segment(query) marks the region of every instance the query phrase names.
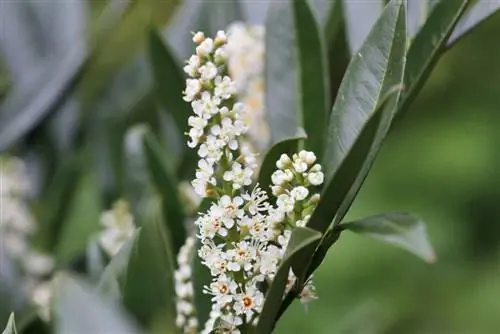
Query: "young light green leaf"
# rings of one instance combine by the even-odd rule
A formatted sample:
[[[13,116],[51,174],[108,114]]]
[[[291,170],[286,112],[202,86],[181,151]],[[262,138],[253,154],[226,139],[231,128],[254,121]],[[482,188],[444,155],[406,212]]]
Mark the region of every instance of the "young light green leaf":
[[[406,48],[406,8],[403,1],[394,0],[389,3],[367,38],[360,50],[351,61],[341,85],[331,116],[328,133],[328,139],[323,164],[326,170],[326,181],[322,195],[322,199],[309,221],[308,226],[322,232],[326,231],[336,212],[353,183],[365,161],[378,129],[378,124],[382,119],[381,104],[388,94],[401,84]],[[348,178],[339,178],[339,172],[347,173]]]
[[[273,281],[266,294],[265,302],[259,320],[256,331],[256,333],[263,334],[271,333],[275,325],[276,319],[282,302],[286,284],[291,264],[296,255],[303,249],[317,241],[321,238],[321,234],[318,232],[308,228],[297,227],[293,231],[284,256],[284,259]]]
[[[443,52],[447,40],[467,6],[468,0],[458,0],[454,1],[440,1],[435,7],[412,43],[407,55],[407,63],[404,78],[404,83],[406,90],[401,98],[397,112],[399,118],[405,113],[423,86]]]
[[[295,24],[296,45],[299,68],[300,106],[305,129],[308,136],[305,147],[319,154],[323,152],[326,123],[328,118],[327,112],[329,100],[329,81],[326,58],[326,50],[324,40],[313,14],[306,0],[294,0],[293,5],[293,12]]]
[[[296,36],[292,4],[292,0],[271,2],[268,12],[266,23],[265,50],[265,103],[270,130],[271,136],[271,144],[273,144],[294,136],[298,128],[303,126],[302,114],[300,113],[298,94],[299,90],[298,85],[297,67]]]
[[[349,230],[355,233],[368,236],[383,242],[397,246],[410,252],[421,258],[427,262],[431,263],[435,262],[435,253],[428,239],[425,223],[418,218],[406,213],[387,213],[380,214],[355,221],[341,224],[339,227],[344,230]]]
[[[149,35],[149,55],[152,66],[155,79],[155,91],[158,99],[166,111],[170,113],[178,129],[181,134],[188,132],[188,118],[191,113],[191,109],[190,104],[183,100],[183,93],[185,86],[185,79],[180,66],[172,51],[162,40],[159,34],[154,30],[150,30]],[[178,170],[178,174],[184,176],[192,176],[197,163],[196,151],[186,147]]]
[[[132,248],[128,265],[123,294],[123,301],[125,306],[143,326],[150,326],[161,316],[175,319],[175,296],[173,283],[174,259],[171,249],[170,235],[166,225],[163,221],[160,199],[156,197],[151,199],[149,206],[142,215],[141,230],[137,241]]]
[[[16,334],[18,333],[16,328],[15,321],[14,313],[11,313],[9,317],[9,319],[5,328],[2,334]]]
[[[496,13],[500,10],[500,0],[477,0],[471,8],[466,13],[461,19],[453,31],[450,37],[447,42],[447,47],[450,48],[457,42],[471,31],[477,26],[490,18]]]
[[[125,284],[127,272],[131,251],[138,239],[141,230],[135,232],[134,236],[123,245],[119,251],[111,260],[105,268],[100,278],[97,286],[97,290],[102,298],[118,302],[122,300],[122,292]]]
[[[60,334],[116,333],[131,334],[139,334],[140,332],[136,326],[126,316],[123,311],[118,308],[117,304],[107,302],[100,298],[93,288],[87,284],[82,280],[68,274],[60,274],[56,279],[56,285],[57,289],[55,299],[55,310],[56,314],[55,333]]]
[[[299,142],[307,138],[307,136],[303,130],[299,129],[295,136],[282,140],[273,145],[270,149],[266,154],[263,162],[260,169],[258,178],[260,187],[264,190],[268,190],[271,183],[271,177],[272,173],[276,170],[276,163],[282,154],[286,154],[290,155],[296,152],[299,146]]]
[[[176,254],[182,246],[187,236],[187,233],[184,225],[185,215],[182,203],[178,195],[178,184],[173,172],[169,169],[168,162],[168,158],[157,139],[150,133],[145,133],[143,139],[144,151],[148,167],[150,172],[151,182],[161,196],[163,211],[163,216],[165,220],[172,238],[172,244],[168,246],[172,248],[174,254]]]

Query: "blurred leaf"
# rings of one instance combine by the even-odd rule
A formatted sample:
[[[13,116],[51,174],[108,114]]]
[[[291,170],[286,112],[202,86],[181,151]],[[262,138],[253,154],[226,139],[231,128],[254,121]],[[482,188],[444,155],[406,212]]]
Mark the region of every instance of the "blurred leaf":
[[[137,334],[141,332],[126,317],[124,313],[114,305],[103,300],[99,297],[92,287],[81,280],[67,274],[60,274],[56,279],[56,303],[55,307],[56,313],[55,333],[62,334],[116,333],[125,334]]]
[[[176,255],[186,240],[187,234],[184,224],[185,222],[185,215],[182,203],[178,195],[178,184],[168,164],[169,158],[156,139],[151,133],[145,133],[143,139],[144,151],[150,173],[151,181],[153,185],[161,196],[163,211],[163,215],[165,220],[166,226],[171,234],[172,244],[167,246],[172,247],[173,254]]]
[[[277,169],[276,163],[282,154],[286,154],[291,155],[296,152],[299,146],[300,141],[306,139],[307,137],[306,133],[302,129],[298,129],[296,135],[290,138],[284,139],[274,144],[266,154],[261,166],[258,179],[259,184],[262,189],[267,191],[271,184],[271,176],[273,172]]]
[[[306,148],[320,154],[323,152],[325,130],[328,117],[327,111],[329,100],[329,81],[327,67],[325,46],[322,34],[319,30],[317,23],[306,0],[294,0],[293,5],[293,12],[295,23],[295,27],[299,65],[300,90],[299,94],[304,125],[307,135]]]
[[[482,23],[497,13],[500,8],[500,0],[477,0],[473,5],[473,7],[469,9],[456,26],[448,40],[446,46],[449,48],[457,42],[471,31],[478,25]],[[471,3],[473,1],[468,1]]]
[[[218,30],[225,30],[230,23],[243,20],[242,9],[240,4],[240,0],[235,0],[233,1],[224,1],[202,2],[201,7],[201,20],[207,20],[206,25],[203,29],[207,35],[215,35]]]
[[[12,260],[7,256],[6,252],[0,249],[0,316],[0,327],[7,322],[12,311],[17,312],[25,306],[24,294],[22,292],[20,273]]]
[[[385,97],[395,86],[401,84],[406,48],[406,25],[405,18],[406,14],[404,2],[393,0],[387,6],[360,50],[350,63],[339,91],[331,116],[328,134],[328,140],[323,163],[326,170],[326,180],[321,199],[307,226],[323,232],[326,230],[358,175],[371,147],[382,113],[376,113]],[[366,126],[370,123],[374,123],[374,129]],[[340,178],[340,172],[344,177]]]
[[[86,271],[91,279],[96,282],[98,282],[104,271],[105,267],[105,261],[103,257],[102,251],[99,245],[99,241],[98,237],[92,237],[89,241],[86,250],[86,263],[87,269]]]
[[[9,319],[5,328],[2,334],[16,334],[18,333],[16,328],[14,316],[14,313],[11,313],[9,317]]]
[[[117,302],[122,300],[122,292],[125,286],[127,270],[129,262],[131,251],[137,241],[140,234],[140,230],[137,230],[132,238],[127,241],[120,249],[118,253],[114,256],[105,268],[99,280],[97,287],[97,291],[99,292],[100,296],[107,300],[111,300]]]
[[[170,236],[162,217],[159,198],[152,198],[150,205],[142,217],[140,234],[131,251],[123,294],[124,305],[143,326],[150,326],[161,317],[175,320],[175,299],[173,275],[174,269],[174,259],[171,249]]]
[[[263,308],[259,320],[256,331],[256,333],[263,334],[271,333],[274,328],[276,320],[279,315],[280,306],[282,302],[286,284],[292,261],[299,251],[317,241],[321,238],[321,234],[318,232],[308,228],[297,227],[293,231],[288,245],[282,262],[276,275],[267,292]]]
[[[382,13],[383,6],[383,2],[379,0],[371,1],[343,0],[344,18],[346,23],[347,37],[349,48],[352,56],[357,52],[362,45]]]
[[[211,296],[207,294],[203,293],[203,286],[209,286],[213,279],[211,275],[210,271],[206,266],[201,263],[201,259],[196,253],[193,258],[192,265],[192,270],[193,274],[192,276],[194,291],[194,297],[196,313],[198,320],[198,328],[200,332],[203,328],[205,323],[209,318],[209,314],[212,308]],[[200,249],[200,242],[201,241],[197,240],[198,244],[196,245],[196,249]]]
[[[288,138],[295,136],[298,127],[303,127],[303,122],[302,115],[299,108],[298,87],[298,79],[296,71],[298,62],[295,47],[296,41],[294,21],[293,15],[292,0],[288,0],[277,2],[271,2],[268,12],[265,29],[265,54],[264,58],[265,68],[265,100],[266,110],[270,111],[267,114],[271,137],[271,144],[276,143]]]
[[[428,238],[425,223],[418,218],[406,213],[385,213],[346,223],[339,225],[342,230],[349,230],[355,233],[368,236],[383,242],[397,246],[404,249],[430,263],[435,262],[435,254]]]
[[[404,115],[415,98],[420,91],[443,52],[447,40],[467,6],[468,0],[457,0],[453,1],[440,1],[435,7],[412,43],[407,55],[407,64],[405,70],[404,79],[405,91],[400,101],[397,113]]]

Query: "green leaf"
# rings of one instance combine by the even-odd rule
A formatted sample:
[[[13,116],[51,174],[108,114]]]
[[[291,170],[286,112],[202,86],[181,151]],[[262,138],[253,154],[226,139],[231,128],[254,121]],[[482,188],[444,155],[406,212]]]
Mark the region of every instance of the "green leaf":
[[[296,152],[299,146],[300,141],[305,139],[308,137],[302,129],[299,129],[294,137],[287,138],[280,141],[273,145],[270,149],[266,154],[261,166],[258,179],[260,187],[265,190],[268,190],[271,184],[271,176],[273,172],[277,169],[276,164],[277,160],[280,158],[281,154],[286,154],[291,155]]]
[[[143,326],[150,326],[162,317],[175,319],[175,296],[173,283],[174,259],[171,250],[170,236],[162,217],[160,199],[152,198],[149,206],[144,213],[139,236],[132,249],[129,260],[123,294],[124,305]]]
[[[192,113],[190,104],[183,100],[183,92],[185,88],[185,79],[180,66],[175,58],[173,53],[162,40],[155,30],[150,30],[149,35],[149,55],[153,70],[155,81],[155,91],[158,99],[166,111],[170,113],[180,133],[183,134],[189,132],[188,122],[188,118]],[[185,147],[181,165],[178,170],[179,175],[191,177],[194,173],[197,161],[196,151]]]
[[[339,26],[342,20],[342,0],[308,0],[311,10],[315,17],[322,31],[326,41],[328,42],[332,41],[335,37],[336,33],[338,32]]]
[[[383,1],[359,1],[343,0],[344,19],[346,23],[346,31],[350,54],[354,55],[363,44],[370,31],[380,16],[383,8]]]
[[[386,243],[391,244],[404,249],[430,263],[435,262],[435,254],[428,238],[425,223],[421,220],[407,213],[387,213],[380,214],[355,221],[342,224],[338,227],[344,230],[348,230],[361,235],[365,235]]]
[[[9,319],[5,328],[2,334],[16,334],[18,333],[16,328],[14,316],[14,313],[11,313],[9,317]]]
[[[211,311],[212,307],[211,295],[203,293],[203,286],[209,286],[212,280],[212,277],[210,271],[206,266],[201,263],[201,260],[197,253],[195,254],[191,265],[193,274],[192,279],[195,293],[194,297],[196,313],[198,320],[198,326],[200,331],[202,330],[205,323],[208,320],[210,311]],[[199,239],[195,249],[200,249]]]
[[[291,264],[297,254],[303,249],[319,240],[322,235],[318,232],[308,228],[297,227],[293,231],[281,265],[266,295],[265,301],[257,327],[256,333],[263,334],[271,333],[275,325],[275,322],[282,302],[286,284]]]
[[[406,90],[401,98],[397,112],[399,118],[407,111],[428,78],[432,70],[445,50],[446,42],[467,6],[468,0],[456,0],[454,1],[440,1],[435,7],[412,43],[407,55],[407,63],[404,76],[404,83]]]
[[[271,145],[291,137],[294,137],[298,128],[303,127],[302,115],[299,108],[297,67],[298,61],[296,49],[296,37],[292,4],[292,0],[270,2],[266,21],[265,48],[265,103],[271,136]]]
[[[323,36],[319,29],[313,14],[306,0],[294,0],[293,5],[293,11],[295,23],[296,44],[299,64],[300,97],[301,111],[305,129],[308,136],[306,143],[306,148],[315,152],[319,155],[323,152],[326,124],[328,117],[327,111],[329,100],[329,82],[326,58],[326,51]]]
[[[368,155],[381,121],[384,108],[380,108],[384,100],[402,81],[406,47],[406,8],[403,2],[394,0],[389,3],[358,53],[351,61],[341,85],[331,116],[328,133],[328,141],[323,163],[326,170],[326,180],[321,199],[307,226],[322,232],[325,232],[362,168]],[[390,118],[386,111],[384,119]],[[388,108],[391,113],[393,108]]]
[[[134,236],[123,245],[119,251],[111,260],[105,268],[100,278],[97,286],[97,290],[103,299],[110,300],[117,302],[122,300],[122,292],[125,286],[127,270],[130,258],[131,251],[137,241],[140,234],[140,230],[135,232]]]
[[[151,182],[161,196],[163,211],[163,215],[166,225],[171,234],[172,241],[172,245],[168,245],[172,248],[174,256],[179,250],[185,242],[187,235],[186,229],[184,225],[185,221],[185,215],[182,203],[178,195],[178,183],[173,173],[169,168],[168,159],[161,145],[151,133],[145,133],[143,139],[144,151],[148,167],[150,172]]]
[[[137,328],[116,305],[102,300],[94,289],[82,280],[68,274],[60,274],[56,279],[56,285],[57,289],[55,299],[56,303],[55,306],[56,314],[55,333],[60,334],[118,333],[127,334],[139,334],[140,332]]]
[[[105,267],[105,261],[103,256],[102,251],[99,245],[98,237],[92,237],[89,241],[86,250],[86,271],[90,278],[94,281],[98,281],[102,275],[104,271]]]
[[[453,31],[453,32],[447,42],[448,49],[474,29],[475,27],[489,19],[496,13],[500,10],[500,1],[496,0],[477,0],[472,7],[466,13],[461,19]]]

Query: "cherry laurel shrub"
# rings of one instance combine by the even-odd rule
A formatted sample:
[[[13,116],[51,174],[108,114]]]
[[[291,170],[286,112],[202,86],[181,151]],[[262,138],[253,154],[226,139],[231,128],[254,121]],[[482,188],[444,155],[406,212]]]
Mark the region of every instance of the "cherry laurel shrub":
[[[172,52],[154,30],[150,31],[149,54],[157,88],[158,101],[170,115],[170,119],[184,139],[180,153],[161,140],[150,124],[131,129],[126,137],[127,146],[140,146],[139,155],[130,157],[147,180],[141,189],[133,188],[133,196],[125,196],[101,214],[101,230],[88,242],[84,275],[62,272],[52,276],[54,261],[44,267],[42,297],[32,299],[33,310],[12,313],[3,334],[22,333],[193,333],[271,333],[292,302],[308,304],[321,297],[314,284],[314,274],[331,248],[346,230],[406,249],[428,262],[436,261],[424,223],[413,215],[401,212],[384,213],[349,222],[344,220],[384,140],[398,120],[407,110],[429,76],[439,57],[476,24],[491,14],[479,1],[469,6],[468,0],[442,1],[433,6],[414,35],[409,34],[407,1],[389,0],[361,44],[347,33],[348,46],[341,51],[352,55],[342,70],[343,77],[337,89],[332,80],[332,68],[343,65],[328,61],[327,50],[331,48],[343,21],[336,10],[319,17],[312,1],[290,0],[270,4],[265,27],[236,22],[210,36],[201,31],[192,34],[192,52],[181,71]],[[22,233],[17,244],[6,238],[8,246],[25,245],[27,232]],[[2,197],[11,201],[11,195],[2,189]],[[11,222],[0,227],[19,226]]]

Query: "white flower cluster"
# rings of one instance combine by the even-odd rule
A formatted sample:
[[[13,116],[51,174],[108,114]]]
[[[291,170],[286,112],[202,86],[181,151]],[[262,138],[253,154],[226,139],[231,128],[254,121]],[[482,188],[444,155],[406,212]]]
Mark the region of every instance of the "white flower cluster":
[[[118,200],[113,205],[112,209],[104,212],[101,215],[101,224],[104,229],[100,233],[99,238],[99,242],[104,251],[111,257],[115,256],[119,251],[123,244],[133,236],[135,229],[135,227],[132,214],[130,212],[128,203],[123,200]]]
[[[257,186],[249,190],[256,167],[255,159],[247,147],[241,145],[240,141],[248,129],[248,125],[241,117],[244,105],[233,100],[235,85],[227,74],[227,38],[224,32],[219,31],[215,39],[207,38],[201,33],[195,34],[193,40],[197,45],[196,55],[192,56],[184,69],[191,77],[187,82],[184,99],[191,103],[195,116],[189,116],[190,129],[188,146],[198,148],[199,162],[193,186],[198,194],[215,200],[207,212],[199,216],[195,223],[202,246],[198,252],[203,264],[209,268],[213,279],[212,283],[204,288],[204,292],[212,296],[213,307],[210,317],[205,326],[203,333],[210,333],[216,328],[229,333],[237,333],[255,323],[263,307],[265,292],[261,288],[263,283],[272,281],[279,267],[294,227],[305,225],[319,198],[318,194],[310,195],[311,188],[321,184],[323,176],[320,165],[315,164],[316,158],[312,152],[302,151],[290,158],[284,154],[277,163],[278,170],[273,175],[273,195],[277,196],[276,208],[269,203],[267,193]],[[300,296],[303,301],[315,299],[314,288],[309,281]],[[296,278],[290,273],[290,287]]]
[[[197,331],[198,323],[195,310],[193,303],[194,295],[194,289],[192,281],[192,273],[191,264],[195,251],[195,239],[192,237],[188,237],[184,245],[181,247],[177,256],[177,261],[178,267],[174,274],[176,297],[176,312],[177,310],[176,325],[186,333],[196,333]]]
[[[252,26],[242,22],[235,22],[227,27],[228,39],[227,49],[228,69],[230,77],[235,81],[236,87],[237,99],[247,107],[244,116],[245,122],[249,125],[248,138],[252,145],[259,149],[265,148],[269,140],[269,131],[266,118],[266,113],[264,97],[265,96],[264,73],[265,35],[265,28],[261,25]]]
[[[33,303],[38,306],[44,319],[49,318],[51,291],[49,277],[53,270],[55,265],[53,257],[32,248],[28,240],[37,230],[36,222],[29,209],[27,199],[31,188],[24,163],[19,159],[11,157],[0,157],[0,251],[5,251],[8,257],[15,261],[20,267],[23,273],[24,291]]]

